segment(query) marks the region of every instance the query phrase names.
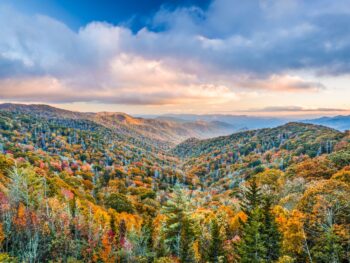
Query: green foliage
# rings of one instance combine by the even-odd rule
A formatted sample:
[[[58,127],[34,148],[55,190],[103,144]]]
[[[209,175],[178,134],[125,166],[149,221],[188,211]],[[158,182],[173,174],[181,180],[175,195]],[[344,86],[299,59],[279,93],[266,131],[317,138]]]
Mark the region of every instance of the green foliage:
[[[163,231],[165,238],[165,244],[171,253],[171,254],[179,257],[184,260],[191,258],[191,248],[193,237],[191,227],[191,222],[188,213],[189,205],[186,196],[179,186],[174,187],[173,197],[164,205],[162,213],[167,217],[165,223],[163,227]]]
[[[348,151],[342,150],[343,151],[336,152],[329,155],[330,160],[339,168],[342,168],[346,166],[350,165],[350,154]]]
[[[272,205],[271,201],[271,197],[266,197],[265,196],[262,210],[263,214],[263,234],[265,238],[264,243],[266,244],[264,244],[266,248],[266,260],[267,262],[271,262],[275,261],[279,258],[281,250],[281,244],[282,238],[277,225],[275,218],[272,213],[271,209]]]
[[[12,257],[6,253],[0,253],[0,262],[5,263],[17,263],[18,261],[13,257]]]
[[[341,262],[345,255],[345,252],[341,243],[340,237],[334,232],[334,227],[330,226],[332,227],[327,227],[326,231],[325,232],[320,235],[322,236],[317,237],[318,241],[314,247],[313,247],[311,252],[316,262],[324,263],[331,262]]]
[[[263,200],[257,185],[255,179],[253,179],[245,193],[245,197],[243,201],[241,207],[248,217],[247,221],[243,223],[242,238],[238,246],[238,251],[241,262],[272,262],[277,260],[280,255],[280,248],[281,236],[274,218],[271,212],[271,199],[265,197]]]
[[[134,209],[132,204],[125,195],[117,193],[111,193],[106,199],[106,204],[107,206],[112,208],[118,212],[124,212],[133,213]]]
[[[219,262],[219,260],[221,260],[220,262],[226,262],[225,252],[223,248],[224,246],[224,241],[221,235],[219,226],[216,218],[213,218],[211,222],[211,238],[208,255],[208,258],[210,262]]]

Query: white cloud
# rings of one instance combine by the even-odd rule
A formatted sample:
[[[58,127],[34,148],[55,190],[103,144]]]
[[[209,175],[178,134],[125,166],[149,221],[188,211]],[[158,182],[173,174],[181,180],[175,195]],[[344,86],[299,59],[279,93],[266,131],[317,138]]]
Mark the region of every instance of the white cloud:
[[[225,103],[239,98],[239,93],[255,90],[294,92],[307,91],[318,91],[325,88],[321,83],[308,81],[289,72],[297,70],[307,70],[317,74],[343,74],[349,72],[350,42],[348,26],[350,16],[346,11],[333,6],[342,6],[343,0],[336,4],[327,0],[323,0],[313,4],[308,4],[303,1],[291,1],[261,0],[243,2],[236,0],[215,0],[206,11],[196,8],[184,8],[173,11],[161,10],[153,18],[153,26],[164,26],[165,31],[153,32],[145,28],[134,35],[129,28],[98,22],[89,23],[76,32],[61,22],[46,16],[40,15],[33,16],[22,14],[13,9],[0,7],[0,97],[4,99],[31,100],[49,102],[84,102],[95,101],[103,103],[146,104],[178,104],[202,101],[204,103]],[[319,8],[318,12],[308,13],[309,7]],[[323,8],[327,2],[333,7],[328,9]]]

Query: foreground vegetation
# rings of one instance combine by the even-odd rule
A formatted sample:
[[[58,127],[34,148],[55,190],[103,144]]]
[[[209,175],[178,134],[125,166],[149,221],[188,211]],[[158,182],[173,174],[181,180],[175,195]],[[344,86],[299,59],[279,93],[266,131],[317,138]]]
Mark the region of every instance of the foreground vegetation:
[[[237,262],[350,262],[350,133],[343,133],[320,126],[292,123],[277,128],[244,132],[208,140],[187,140],[170,151],[165,151],[145,140],[123,135],[109,125],[105,126],[89,120],[61,117],[49,118],[44,115],[11,110],[0,112],[0,262]]]

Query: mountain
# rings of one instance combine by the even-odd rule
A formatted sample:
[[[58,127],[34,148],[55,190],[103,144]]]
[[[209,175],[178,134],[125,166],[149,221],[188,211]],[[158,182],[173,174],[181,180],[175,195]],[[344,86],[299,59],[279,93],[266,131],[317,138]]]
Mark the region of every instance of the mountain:
[[[284,124],[288,122],[288,119],[282,118],[264,117],[241,115],[219,114],[206,114],[202,115],[188,114],[167,114],[160,117],[163,118],[169,118],[180,119],[186,121],[199,121],[214,122],[218,121],[221,122],[226,123],[232,126],[231,132],[236,132],[242,130],[249,130],[254,129],[275,127]]]
[[[260,153],[273,149],[285,149],[289,151],[297,151],[296,155],[306,154],[314,158],[317,154],[321,154],[328,143],[334,144],[338,139],[342,137],[342,133],[336,130],[323,126],[319,126],[310,124],[296,123],[289,123],[275,128],[267,128],[263,129],[239,132],[228,136],[224,136],[203,140],[191,138],[181,143],[171,150],[173,153],[181,158],[186,158],[190,157],[195,158],[205,155],[211,156],[212,154],[232,152],[237,151],[241,154],[247,155],[251,152]]]
[[[21,104],[3,103],[5,104],[0,104],[0,110],[3,111],[7,111],[17,113],[21,113],[34,115],[39,117],[52,118],[68,118],[75,119],[84,118],[84,114],[79,112],[75,112],[67,110],[56,108],[48,105],[40,104],[31,104],[29,105],[25,104]]]
[[[341,116],[329,117],[323,117],[315,119],[305,120],[304,120],[301,122],[308,123],[322,125],[330,127],[341,131],[350,130],[350,116],[343,116],[339,115]]]
[[[210,122],[204,121],[180,121],[173,119],[158,119],[136,118],[124,113],[101,112],[97,113],[91,113],[75,112],[61,109],[45,105],[35,105],[13,104],[7,103],[5,104],[0,104],[0,111],[5,111],[17,113],[29,114],[33,116],[45,118],[68,119],[76,119],[89,120],[115,130],[119,133],[126,136],[136,138],[149,144],[168,148],[172,147],[184,140],[191,137],[206,138],[229,134],[234,128],[230,125],[222,122],[214,121]]]
[[[163,119],[157,119],[135,118],[123,113],[105,113],[98,113],[93,116],[93,120],[104,125],[111,127],[118,127],[122,126],[129,130],[132,130],[141,134],[146,137],[151,138],[164,143],[165,144],[170,144],[174,145],[188,138],[192,137],[205,138],[228,134],[232,131],[231,125],[219,122],[193,121],[193,122]]]
[[[279,262],[310,262],[332,262],[335,247],[340,262],[347,262],[350,219],[349,201],[350,191],[350,133],[319,125],[291,122],[276,127],[237,132],[209,139],[189,138],[176,145],[166,141],[170,136],[187,137],[196,129],[209,133],[211,125],[231,128],[230,124],[219,121],[210,122],[198,120],[136,118],[124,113],[81,113],[62,110],[42,105],[7,105],[0,105],[0,262],[218,262],[217,257],[223,262],[239,262],[240,253],[250,249],[242,246],[251,239],[253,247],[258,236],[261,254],[274,246]]]

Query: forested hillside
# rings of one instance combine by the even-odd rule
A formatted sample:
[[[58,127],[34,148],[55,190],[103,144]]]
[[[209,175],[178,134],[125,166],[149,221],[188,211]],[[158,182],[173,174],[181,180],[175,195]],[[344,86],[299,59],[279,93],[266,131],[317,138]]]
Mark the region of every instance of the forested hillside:
[[[174,142],[191,134],[181,135],[183,127],[172,131],[173,124],[147,121],[120,114],[96,114],[69,112],[49,107],[6,105],[0,108],[0,262],[197,262],[201,263],[212,262],[350,262],[350,134],[321,126],[298,123],[290,123],[274,128],[241,132],[205,140],[190,138],[175,146]],[[177,139],[166,145],[167,138],[176,135]],[[155,127],[167,130],[156,134]],[[136,127],[142,122],[143,128]]]
[[[136,118],[124,113],[117,113],[105,112],[93,113],[75,112],[61,109],[45,105],[30,105],[5,103],[0,105],[0,110],[6,112],[12,112],[18,114],[28,114],[31,116],[47,119],[59,119],[88,120],[114,130],[118,133],[125,136],[134,138],[156,146],[157,148],[168,149],[188,138],[192,137],[203,138],[213,137],[221,135],[226,135],[232,133],[236,127],[223,122],[207,121],[192,121],[164,119],[160,118],[156,119]]]

